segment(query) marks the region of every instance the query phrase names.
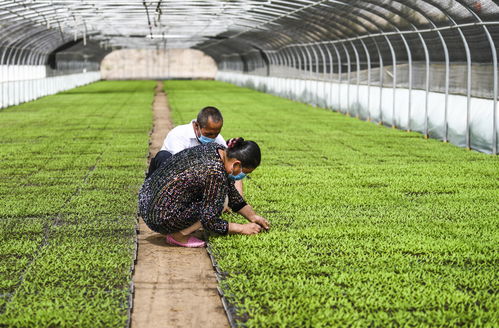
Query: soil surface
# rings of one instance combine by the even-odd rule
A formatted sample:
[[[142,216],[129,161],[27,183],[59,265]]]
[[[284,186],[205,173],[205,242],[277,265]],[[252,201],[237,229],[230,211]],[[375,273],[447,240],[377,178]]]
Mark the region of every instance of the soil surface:
[[[133,279],[135,288],[131,324],[132,328],[179,327],[230,327],[217,290],[217,283],[210,259],[205,248],[193,249],[171,246],[165,243],[165,236],[151,231],[141,219],[139,226],[137,262]],[[172,127],[169,117],[169,110],[162,82],[158,82],[155,98],[153,103],[154,119],[154,125],[151,135],[150,154],[149,159],[155,155],[159,150],[167,133]]]

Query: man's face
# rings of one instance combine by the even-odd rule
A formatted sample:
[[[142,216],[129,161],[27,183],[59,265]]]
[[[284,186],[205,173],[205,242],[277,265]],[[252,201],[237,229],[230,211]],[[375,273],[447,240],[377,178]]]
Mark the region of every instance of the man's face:
[[[215,122],[214,123],[210,116],[207,122],[206,126],[202,128],[200,126],[197,122],[195,123],[196,127],[195,131],[198,138],[202,135],[208,138],[215,139],[219,134],[221,130],[223,125],[223,121]]]

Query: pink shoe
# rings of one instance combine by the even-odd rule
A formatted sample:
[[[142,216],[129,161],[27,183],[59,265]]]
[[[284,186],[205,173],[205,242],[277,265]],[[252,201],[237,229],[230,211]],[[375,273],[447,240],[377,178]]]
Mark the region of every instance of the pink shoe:
[[[166,241],[168,244],[180,246],[185,247],[194,248],[205,247],[206,243],[203,241],[195,237],[191,236],[189,238],[187,243],[182,243],[175,240],[171,235],[167,235],[166,237]]]

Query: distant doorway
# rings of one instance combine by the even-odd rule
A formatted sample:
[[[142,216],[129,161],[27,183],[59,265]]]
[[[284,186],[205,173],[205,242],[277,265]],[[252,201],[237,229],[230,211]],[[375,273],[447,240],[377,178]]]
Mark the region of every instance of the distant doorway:
[[[214,79],[217,72],[217,67],[214,60],[199,50],[187,49],[154,50],[146,49],[138,50],[128,49],[114,51],[106,56],[101,63],[101,73],[102,79],[110,80],[123,79]]]

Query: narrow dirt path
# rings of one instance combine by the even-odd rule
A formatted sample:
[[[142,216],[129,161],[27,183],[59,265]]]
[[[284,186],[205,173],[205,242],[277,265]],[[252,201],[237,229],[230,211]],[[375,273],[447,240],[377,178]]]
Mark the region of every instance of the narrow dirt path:
[[[132,313],[131,326],[135,328],[178,327],[210,327],[217,328],[230,327],[216,288],[217,284],[211,262],[205,249],[191,249],[172,246],[165,243],[164,236],[152,231],[140,220],[139,229],[137,262],[133,279],[135,288]],[[169,119],[169,110],[162,82],[158,82],[153,103],[154,125],[151,136],[150,153],[150,158],[154,156],[160,149],[165,136],[172,126]]]

